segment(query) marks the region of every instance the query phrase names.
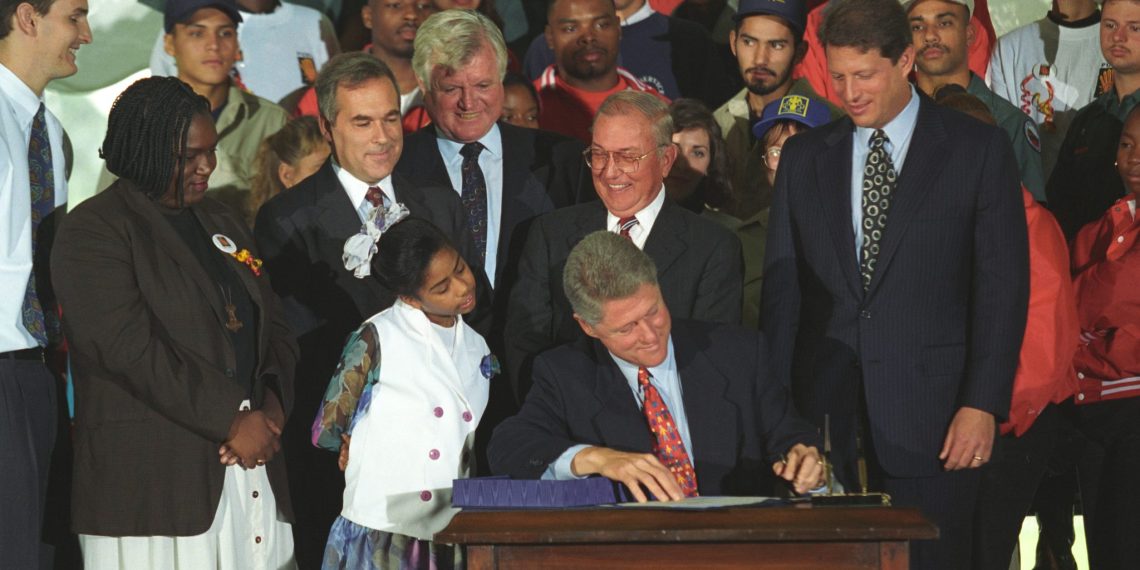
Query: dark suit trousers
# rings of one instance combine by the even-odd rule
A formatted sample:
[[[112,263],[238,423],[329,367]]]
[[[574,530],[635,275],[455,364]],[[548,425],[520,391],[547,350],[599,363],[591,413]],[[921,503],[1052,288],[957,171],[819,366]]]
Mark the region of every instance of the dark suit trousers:
[[[864,446],[867,461],[869,490],[886,492],[894,506],[917,508],[939,527],[940,538],[936,540],[912,541],[910,547],[910,569],[915,570],[961,570],[970,567],[973,541],[974,506],[976,502],[981,478],[979,469],[967,469],[941,473],[926,477],[891,477],[881,467],[874,452],[874,443],[868,436],[868,443]],[[866,418],[865,403],[860,410],[863,434],[871,434]],[[849,490],[858,491],[852,485]]]
[[[1100,569],[1140,569],[1140,490],[1137,486],[1137,475],[1140,471],[1140,396],[1125,399],[1111,400],[1076,407],[1079,428],[1089,438],[1104,448],[1103,467],[1092,478],[1084,469],[1079,472],[1081,491],[1085,501],[1092,503],[1086,510],[1086,531],[1090,568]]]
[[[0,359],[0,513],[0,566],[17,570],[35,570],[50,562],[50,549],[40,541],[51,453],[56,434],[56,389],[54,377],[42,362]]]
[[[981,481],[975,516],[974,535],[973,568],[1004,570],[1008,568],[1024,519],[1027,515],[1049,462],[1058,435],[1059,411],[1055,405],[1048,405],[1031,427],[1020,438],[1010,434],[996,438],[990,461],[981,468]]]

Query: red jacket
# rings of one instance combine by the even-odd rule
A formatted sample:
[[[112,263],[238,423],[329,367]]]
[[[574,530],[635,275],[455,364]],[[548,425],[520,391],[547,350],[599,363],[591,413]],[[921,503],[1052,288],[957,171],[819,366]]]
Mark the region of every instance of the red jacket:
[[[1030,288],[1026,328],[1019,357],[1019,366],[1015,377],[1009,420],[999,426],[1003,435],[1011,432],[1020,437],[1033,423],[1042,409],[1050,403],[1059,403],[1071,397],[1078,388],[1071,363],[1078,339],[1077,310],[1069,273],[1068,261],[1069,255],[1064,236],[1053,216],[1022,188],[1029,236]]]
[[[1140,224],[1133,213],[1136,203],[1136,196],[1128,196],[1117,201],[1101,219],[1084,227],[1075,238],[1072,249],[1072,263],[1081,335],[1074,363],[1079,385],[1076,403],[1086,404],[1103,400],[1140,396],[1140,244],[1136,243],[1140,235]]]

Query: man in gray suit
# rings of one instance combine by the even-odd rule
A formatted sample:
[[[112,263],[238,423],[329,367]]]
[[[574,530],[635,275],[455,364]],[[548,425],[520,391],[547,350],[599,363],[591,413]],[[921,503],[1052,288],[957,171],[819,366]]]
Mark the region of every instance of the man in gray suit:
[[[530,229],[519,264],[518,277],[508,303],[506,334],[507,357],[517,400],[521,403],[530,387],[530,363],[540,351],[577,339],[582,334],[562,287],[562,270],[570,250],[587,234],[604,229],[624,236],[648,254],[656,264],[662,294],[670,313],[679,318],[728,323],[739,323],[742,291],[742,262],[740,241],[729,231],[666,200],[663,181],[676,158],[677,150],[672,143],[672,121],[666,105],[650,93],[624,91],[611,95],[599,109],[593,124],[593,142],[584,154],[600,201],[560,209],[537,218]]]

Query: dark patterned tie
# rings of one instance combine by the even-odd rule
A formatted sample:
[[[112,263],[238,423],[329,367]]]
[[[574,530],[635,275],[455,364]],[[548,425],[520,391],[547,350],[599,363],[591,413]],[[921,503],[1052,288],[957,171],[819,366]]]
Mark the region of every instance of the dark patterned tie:
[[[665,467],[669,469],[686,497],[698,496],[696,475],[684,444],[670,412],[656,388],[650,382],[650,375],[646,367],[639,367],[638,372],[638,382],[642,390],[643,398],[643,411],[655,440],[653,452]]]
[[[374,208],[379,208],[383,206],[385,197],[381,189],[376,186],[372,186],[367,189],[365,200]]]
[[[462,185],[461,200],[467,212],[468,228],[474,240],[481,265],[485,261],[487,241],[487,196],[485,178],[477,160],[484,147],[478,142],[466,143],[459,152],[463,157],[462,168]]]
[[[54,210],[54,176],[51,151],[45,120],[45,108],[42,102],[32,122],[28,154],[31,209],[33,260],[35,256],[37,235],[41,222]],[[26,288],[22,310],[22,320],[25,327],[41,347],[48,344],[48,326],[45,322],[45,315],[36,290],[35,275],[34,269]]]
[[[630,233],[633,227],[638,225],[639,223],[635,216],[631,216],[619,219],[619,235],[628,240],[632,241],[632,237]]]
[[[870,148],[863,172],[862,195],[862,225],[863,237],[861,247],[861,274],[864,291],[868,289],[874,273],[876,261],[880,251],[880,246],[887,221],[887,215],[893,193],[896,187],[896,173],[885,144],[889,141],[884,131],[877,128],[870,139]]]

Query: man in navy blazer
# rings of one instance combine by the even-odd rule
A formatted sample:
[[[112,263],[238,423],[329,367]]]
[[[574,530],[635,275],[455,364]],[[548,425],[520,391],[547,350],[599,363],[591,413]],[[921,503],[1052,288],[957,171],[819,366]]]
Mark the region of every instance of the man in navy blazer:
[[[895,504],[918,506],[941,527],[941,540],[913,544],[914,568],[964,568],[970,565],[970,527],[978,482],[978,468],[989,459],[998,419],[1007,413],[1025,323],[1028,291],[1027,233],[1016,164],[1008,140],[1001,131],[941,107],[914,91],[906,80],[915,56],[905,12],[896,0],[841,0],[834,2],[820,29],[831,76],[849,117],[793,137],[784,146],[771,216],[762,298],[762,321],[778,374],[789,381],[799,411],[819,427],[829,415],[836,471],[847,490],[860,490],[855,461],[861,455],[868,463],[871,489],[891,493]]]
[[[282,298],[286,316],[301,349],[296,375],[296,412],[289,420],[281,437],[289,460],[289,479],[298,519],[294,527],[297,558],[302,567],[319,566],[327,534],[340,509],[344,481],[333,455],[311,446],[311,424],[337,363],[346,337],[370,316],[392,305],[396,298],[373,278],[358,278],[342,264],[344,241],[359,232],[370,209],[401,202],[415,216],[432,222],[448,236],[477,275],[478,314],[470,322],[484,335],[489,328],[489,285],[475,258],[462,207],[452,190],[440,187],[417,187],[392,171],[403,147],[398,92],[393,74],[382,61],[360,52],[333,57],[323,69],[316,86],[322,132],[333,148],[333,157],[311,176],[265,203],[257,215],[254,234],[275,292]],[[378,207],[369,202],[370,188],[378,189]]]
[[[574,318],[588,338],[544,352],[534,362],[534,385],[518,415],[500,424],[492,438],[488,454],[494,472],[521,478],[578,478],[596,474],[624,483],[639,501],[645,501],[644,489],[663,501],[684,497],[669,454],[662,455],[643,408],[653,403],[650,386],[659,394],[678,433],[685,459],[695,472],[697,490],[704,495],[769,495],[772,472],[788,481],[801,493],[818,485],[823,474],[814,429],[796,415],[785,387],[771,374],[762,335],[736,326],[684,320],[673,321],[659,288],[653,260],[624,237],[602,230],[585,237],[568,256],[563,276],[564,286],[574,310]]]

